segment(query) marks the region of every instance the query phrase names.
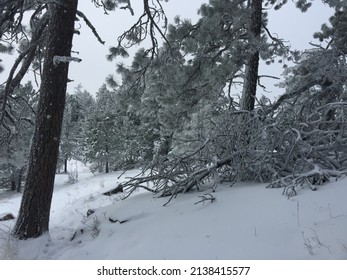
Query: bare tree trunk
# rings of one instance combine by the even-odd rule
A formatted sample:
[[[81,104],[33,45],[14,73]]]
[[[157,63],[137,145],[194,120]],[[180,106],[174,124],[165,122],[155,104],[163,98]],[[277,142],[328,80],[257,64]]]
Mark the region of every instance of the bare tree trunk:
[[[50,17],[48,25],[48,36],[46,40],[46,47],[42,78],[35,130],[30,153],[29,166],[26,182],[18,218],[13,233],[17,237],[21,239],[34,238],[41,235],[49,230],[49,221],[55,174],[59,150],[59,145],[65,102],[66,90],[68,75],[68,63],[56,63],[54,58],[61,57],[70,57],[76,12],[77,8],[78,0],[62,0],[56,3],[49,4],[48,12]]]
[[[259,57],[259,53],[258,49],[254,49],[254,50],[249,59],[246,66],[243,92],[241,102],[241,110],[254,111],[256,92],[258,80]],[[251,39],[255,41],[252,42],[253,48],[258,48],[257,47],[257,43],[260,38],[261,33],[262,19],[262,0],[252,0],[250,4],[251,14],[249,31]]]

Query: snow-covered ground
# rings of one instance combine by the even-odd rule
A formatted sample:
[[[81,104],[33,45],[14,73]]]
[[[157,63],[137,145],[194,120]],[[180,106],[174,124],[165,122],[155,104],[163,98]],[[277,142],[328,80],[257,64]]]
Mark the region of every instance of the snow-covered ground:
[[[208,259],[340,259],[347,260],[347,179],[329,183],[319,187],[315,192],[308,189],[301,189],[296,196],[289,199],[281,195],[283,189],[266,189],[264,184],[237,184],[232,187],[221,185],[213,195],[216,200],[212,203],[208,201],[197,203],[208,190],[181,195],[163,208],[167,198],[154,198],[152,194],[145,192],[138,192],[126,200],[121,200],[122,194],[107,196],[101,194],[113,188],[127,177],[134,175],[139,171],[129,171],[119,178],[120,172],[95,176],[89,172],[88,168],[78,165],[79,181],[74,184],[67,184],[67,175],[57,175],[51,213],[50,234],[37,239],[18,242],[9,237],[9,230],[14,226],[14,221],[0,222],[0,258],[31,259]],[[0,215],[10,212],[17,216],[21,197],[17,194],[0,193]],[[96,209],[95,213],[86,218],[87,209]]]

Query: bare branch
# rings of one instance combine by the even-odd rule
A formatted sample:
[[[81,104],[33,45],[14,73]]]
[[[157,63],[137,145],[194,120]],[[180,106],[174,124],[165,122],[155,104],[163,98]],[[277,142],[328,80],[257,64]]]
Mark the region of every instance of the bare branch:
[[[259,75],[258,78],[268,78],[280,80],[280,78],[275,76],[267,75]]]
[[[114,56],[122,54],[121,50],[125,48],[129,48],[140,43],[150,37],[152,47],[146,50],[145,55],[151,52],[151,61],[158,52],[159,46],[158,38],[157,40],[155,33],[158,31],[162,38],[167,44],[170,50],[171,50],[170,44],[165,35],[167,27],[167,19],[159,0],[152,1],[153,7],[149,5],[149,0],[143,0],[144,8],[144,12],[132,26],[126,31],[121,35],[117,38],[118,44],[118,48],[113,48],[116,52],[110,55],[108,59],[112,59]],[[158,25],[157,21],[159,22],[160,20],[164,20],[163,31]]]
[[[93,25],[85,15],[83,12],[79,11],[77,11],[77,15],[83,19],[88,27],[90,28],[92,32],[99,42],[103,45],[105,44],[105,41],[102,40],[98,33],[96,29]]]
[[[6,106],[8,98],[12,93],[15,87],[17,87],[20,83],[27,71],[35,56],[36,49],[41,41],[43,33],[46,28],[46,25],[49,19],[48,14],[44,14],[39,25],[33,34],[32,39],[29,45],[26,50],[21,53],[16,60],[9,74],[6,84],[5,89],[2,96],[2,104],[0,110],[1,110],[0,119],[0,126],[2,125],[6,114]],[[14,76],[19,64],[24,60],[20,69],[14,78]]]
[[[288,50],[288,46],[285,46],[284,44],[284,40],[274,37],[264,23],[263,25],[262,23],[262,26],[268,35],[271,39],[272,40],[278,44],[283,48]]]
[[[313,80],[306,83],[306,84],[293,91],[282,95],[271,107],[266,110],[266,114],[267,114],[278,109],[284,101],[293,97],[297,96],[306,91],[312,87],[319,84],[319,81],[317,80]]]

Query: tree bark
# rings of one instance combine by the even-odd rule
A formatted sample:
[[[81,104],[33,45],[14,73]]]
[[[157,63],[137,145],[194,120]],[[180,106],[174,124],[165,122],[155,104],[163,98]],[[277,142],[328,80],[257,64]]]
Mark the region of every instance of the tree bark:
[[[252,0],[250,4],[251,14],[250,18],[250,22],[249,33],[251,38],[252,52],[246,66],[243,92],[241,102],[241,110],[253,111],[255,106],[255,101],[258,79],[259,57],[259,53],[258,46],[261,33],[262,19],[262,0]]]
[[[49,4],[48,11],[50,18],[48,25],[48,33],[46,41],[46,47],[42,78],[35,130],[30,153],[28,173],[18,218],[13,233],[18,239],[36,238],[49,230],[49,221],[55,174],[59,150],[59,145],[65,102],[66,91],[68,76],[68,63],[55,63],[54,57],[59,56],[66,57],[70,57],[74,28],[74,24],[77,8],[78,0],[62,0],[56,3]]]

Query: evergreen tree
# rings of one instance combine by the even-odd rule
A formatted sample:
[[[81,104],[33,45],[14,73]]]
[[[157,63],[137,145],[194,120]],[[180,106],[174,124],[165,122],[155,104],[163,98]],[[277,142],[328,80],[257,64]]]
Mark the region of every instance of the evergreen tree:
[[[81,61],[70,56],[76,15],[82,18],[86,19],[85,15],[77,10],[78,0],[60,1],[2,1],[0,5],[2,13],[0,19],[0,37],[8,36],[6,41],[10,43],[20,36],[25,36],[22,20],[25,13],[34,10],[31,23],[36,23],[30,42],[24,52],[20,54],[11,70],[4,90],[1,94],[0,126],[4,126],[5,118],[7,114],[7,105],[14,88],[18,85],[34,60],[36,52],[41,42],[45,43],[45,51],[40,90],[40,98],[37,111],[36,126],[32,143],[25,191],[23,197],[19,216],[14,231],[14,235],[22,239],[37,237],[48,231],[49,214],[55,176],[65,100],[68,68],[69,61]],[[132,43],[142,41],[143,30],[149,30],[148,35],[153,37],[153,56],[155,52],[156,42],[154,38],[154,30],[160,30],[155,19],[162,17],[163,13],[159,0],[151,2],[154,7],[158,3],[157,9],[150,6],[149,1],[145,0],[144,5],[145,10],[143,16],[147,16],[148,21],[144,23],[140,21],[132,27],[119,42],[125,39]],[[103,7],[105,11],[112,10],[120,4],[124,4],[123,8],[133,11],[129,0],[114,0],[106,1],[92,0],[96,6]],[[91,28],[98,39],[102,42],[95,29],[87,19],[86,24]],[[140,29],[139,38],[130,37],[126,34],[132,34]],[[15,73],[21,62],[21,68]]]
[[[85,128],[87,120],[92,114],[95,107],[94,100],[90,93],[86,91],[81,89],[81,87],[77,87],[73,95],[67,95],[63,121],[62,134],[60,143],[60,147],[59,164],[63,165],[63,169],[64,173],[67,173],[67,166],[68,160],[73,159],[85,161],[85,147],[84,143],[85,133]]]
[[[176,25],[170,26],[168,36],[171,51],[174,55],[173,63],[166,57],[159,63],[162,67],[155,65],[147,71],[145,87],[142,92],[145,101],[158,108],[155,119],[160,126],[160,131],[172,132],[169,152],[160,157],[146,170],[150,173],[148,177],[134,178],[124,185],[135,188],[140,184],[154,179],[155,183],[152,191],[160,195],[173,197],[179,192],[186,192],[208,180],[213,180],[215,187],[220,180],[255,180],[271,182],[270,186],[285,186],[285,194],[290,195],[295,193],[295,185],[304,184],[315,190],[315,185],[325,182],[329,176],[336,176],[343,172],[345,164],[345,119],[344,106],[346,83],[346,72],[344,18],[345,1],[324,1],[336,9],[336,14],[331,20],[332,27],[323,26],[322,31],[314,35],[321,40],[329,40],[328,44],[305,52],[300,60],[298,51],[290,51],[281,40],[275,38],[266,27],[268,17],[262,8],[271,5],[276,9],[281,8],[288,1],[211,1],[200,8],[201,19],[195,24],[185,20],[176,19]],[[276,56],[286,56],[299,64],[286,70],[286,85],[287,92],[272,105],[266,98],[260,98],[256,105],[256,88],[259,78],[257,67],[260,57],[271,64]],[[191,89],[195,87],[199,89],[197,101],[192,103],[187,117],[183,122],[180,118],[185,111],[184,107],[194,95],[184,95],[186,89]],[[243,94],[239,105],[234,103],[229,91],[234,84],[241,81],[243,85]],[[303,13],[311,6],[312,2],[301,0],[296,5]],[[203,95],[205,82],[210,95]],[[211,98],[211,94],[220,94],[221,98]],[[169,74],[176,71],[177,80]],[[184,97],[184,101],[180,104],[180,97]],[[203,129],[197,133],[199,127]]]
[[[117,117],[115,109],[117,106],[115,100],[115,94],[107,89],[106,85],[103,85],[96,94],[96,100],[93,112],[88,118],[86,125],[85,141],[87,146],[86,159],[94,163],[93,170],[103,171],[107,174],[110,170],[110,168],[119,158],[121,149],[117,149],[118,146],[123,144],[120,138],[121,132],[117,124]]]
[[[330,18],[331,27],[324,23],[320,32],[315,32],[314,37],[322,43],[326,40],[328,42],[323,45],[314,44],[315,47],[310,50],[304,52],[296,58],[296,64],[285,71],[286,79],[282,86],[286,88],[286,93],[279,98],[271,108],[276,109],[280,106],[288,99],[301,97],[305,97],[304,93],[306,93],[313,89],[317,92],[315,87],[319,86],[320,90],[320,94],[315,94],[315,98],[325,102],[329,102],[339,99],[344,90],[346,75],[344,74],[346,69],[345,62],[347,50],[346,43],[346,33],[341,31],[347,26],[346,11],[346,7],[342,8],[337,4],[335,15]]]

